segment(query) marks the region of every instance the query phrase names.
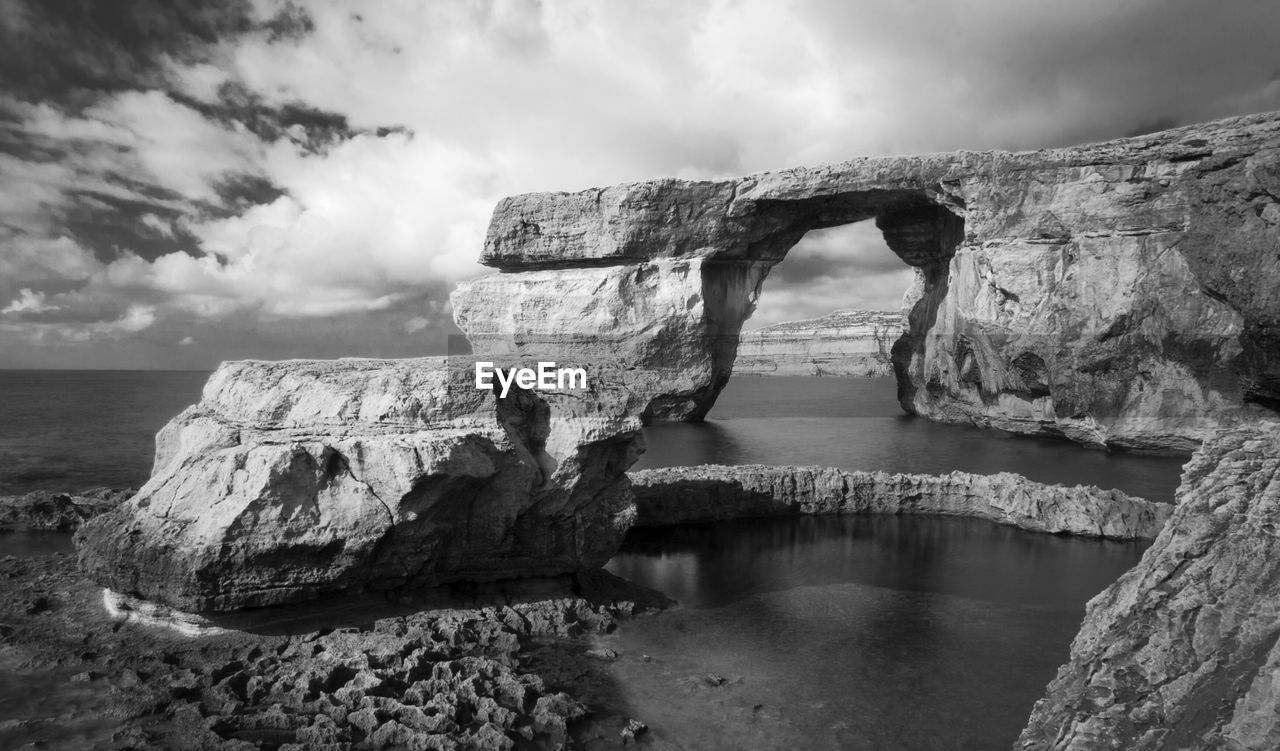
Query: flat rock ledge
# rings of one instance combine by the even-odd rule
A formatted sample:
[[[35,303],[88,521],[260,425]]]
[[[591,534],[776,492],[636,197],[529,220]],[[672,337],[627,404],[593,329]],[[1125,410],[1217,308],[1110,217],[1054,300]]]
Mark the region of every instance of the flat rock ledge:
[[[748,465],[739,466],[703,465],[635,471],[629,474],[636,500],[638,526],[660,526],[741,518],[798,514],[919,514],[978,518],[1031,531],[1129,540],[1155,538],[1173,510],[1171,506],[1092,486],[1070,486],[1039,484],[1013,472],[988,475],[954,472],[946,475],[896,474],[813,467]]]
[[[1035,707],[1017,749],[1194,749],[1271,750],[1280,746],[1280,427],[1260,426],[1227,431],[1205,445],[1186,466],[1172,517],[1138,565],[1089,602],[1083,624],[1072,645],[1070,657]]]

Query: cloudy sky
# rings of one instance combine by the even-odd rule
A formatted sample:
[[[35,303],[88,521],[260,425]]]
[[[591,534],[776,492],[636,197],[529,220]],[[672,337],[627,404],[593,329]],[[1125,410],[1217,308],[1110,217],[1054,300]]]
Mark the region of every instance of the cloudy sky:
[[[442,352],[452,327],[446,294],[455,282],[484,272],[476,263],[491,207],[504,194],[569,189],[661,176],[710,178],[857,156],[974,148],[1034,148],[1102,139],[1233,114],[1280,109],[1280,2],[1146,0],[656,1],[373,2],[0,0],[0,367],[209,367],[226,358],[360,355],[403,356]],[[908,277],[867,226],[858,225],[807,238],[767,282],[756,323],[816,315],[839,307],[896,307]]]

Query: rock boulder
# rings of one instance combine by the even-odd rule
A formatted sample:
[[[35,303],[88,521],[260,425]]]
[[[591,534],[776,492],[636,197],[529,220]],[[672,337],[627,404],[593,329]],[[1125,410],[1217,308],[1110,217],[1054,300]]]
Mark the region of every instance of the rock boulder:
[[[254,362],[226,363],[211,376],[199,403],[180,414],[158,434],[154,475],[132,500],[83,526],[76,537],[82,570],[105,587],[182,610],[211,612],[298,601],[324,594],[575,571],[602,565],[612,554],[632,521],[632,498],[625,472],[641,450],[636,392],[645,392],[644,372],[590,368],[587,391],[514,390],[505,399],[475,387],[472,360],[427,359]]]

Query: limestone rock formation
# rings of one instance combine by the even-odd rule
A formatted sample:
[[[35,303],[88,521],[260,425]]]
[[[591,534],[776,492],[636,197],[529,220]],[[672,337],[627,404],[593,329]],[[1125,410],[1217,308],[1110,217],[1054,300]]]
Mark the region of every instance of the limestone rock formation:
[[[770,270],[807,231],[874,218],[892,251],[919,272],[906,333],[892,353],[904,410],[930,417],[1121,448],[1189,451],[1217,428],[1272,417],[1280,401],[1280,263],[1280,113],[1235,118],[1107,143],[1032,152],[962,152],[913,157],[870,158],[717,181],[657,180],[568,193],[522,195],[502,200],[495,210],[481,261],[502,271],[461,285],[452,296],[456,319],[478,352],[517,353],[564,359],[610,357],[661,373],[660,386],[647,396],[646,419],[697,419],[705,414],[732,371],[740,330]]]
[[[1248,749],[1260,751],[1280,747],[1280,539],[1280,428],[1272,425],[1230,430],[1203,446],[1186,467],[1174,514],[1139,564],[1089,603],[1083,625],[1072,645],[1071,656],[1035,707],[1018,745],[1024,749]]]
[[[645,470],[630,473],[637,508],[636,526],[658,526],[760,516],[838,513],[869,514],[924,514],[978,518],[1033,531],[1124,539],[1150,539],[1156,536],[1172,510],[1170,506],[1091,486],[1044,485],[1012,473],[985,475],[956,472],[945,475],[897,474],[849,471],[831,468],[751,465],[737,466],[705,465]]]
[[[587,390],[549,391],[513,389],[506,399],[475,387],[472,360],[429,359],[256,362],[228,362],[211,376],[200,402],[178,416],[158,434],[154,475],[132,500],[84,525],[76,537],[82,570],[105,587],[183,610],[209,612],[302,600],[326,593],[575,571],[601,565],[612,555],[632,520],[632,499],[624,472],[640,452],[637,393],[646,392],[645,372],[590,369]]]
[[[732,373],[737,375],[884,377],[894,375],[890,354],[894,342],[905,332],[905,317],[897,312],[840,310],[819,318],[789,322],[742,332]]]

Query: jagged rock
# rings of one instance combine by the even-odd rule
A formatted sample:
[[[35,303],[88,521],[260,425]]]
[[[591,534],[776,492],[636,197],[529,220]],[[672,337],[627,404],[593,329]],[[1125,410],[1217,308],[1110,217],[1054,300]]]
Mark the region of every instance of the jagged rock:
[[[1261,751],[1280,747],[1280,537],[1280,427],[1258,426],[1227,431],[1200,449],[1186,467],[1172,517],[1138,565],[1089,602],[1084,622],[1072,645],[1070,657],[1035,708],[1017,747],[1024,749],[1247,749]]]
[[[926,514],[978,518],[1033,531],[1126,539],[1154,538],[1172,510],[1170,506],[1091,486],[1044,485],[1013,473],[982,475],[955,471],[947,475],[898,474],[846,471],[832,468],[749,465],[736,466],[704,465],[630,472],[637,510],[636,526],[656,526],[762,516],[841,513],[870,514]]]
[[[869,158],[706,183],[666,179],[570,193],[520,195],[502,200],[494,212],[482,260],[503,272],[461,284],[452,297],[456,320],[478,352],[527,353],[543,358],[616,357],[664,376],[648,398],[647,419],[697,419],[705,415],[733,369],[738,336],[770,269],[807,231],[874,218],[892,251],[918,271],[907,331],[892,352],[905,410],[937,419],[1064,437],[1095,446],[1188,451],[1217,428],[1275,417],[1260,405],[1280,406],[1280,263],[1280,113],[1241,117],[1100,144],[1032,152],[964,152],[914,157]]]
[[[226,363],[211,376],[199,403],[180,414],[158,434],[154,475],[131,501],[83,526],[76,537],[82,569],[105,588],[186,611],[209,612],[297,601],[328,593],[427,585],[459,579],[481,580],[582,570],[604,564],[631,523],[631,494],[624,473],[640,452],[637,393],[645,393],[647,372],[589,366],[587,391],[514,390],[506,399],[475,387],[473,360],[430,359],[251,362]]]
[[[905,316],[897,312],[842,310],[814,319],[780,323],[772,326],[742,332],[732,373],[736,375],[828,376],[884,377],[894,373],[890,355],[893,344],[905,332]]]
[[[96,488],[76,493],[58,493],[40,490],[17,496],[0,497],[0,531],[25,530],[65,531],[76,529],[88,519],[111,510],[136,493],[136,489]]]
[[[576,671],[597,667],[576,655],[588,641],[615,629],[620,618],[671,602],[600,571],[541,583],[532,591],[518,583],[484,585],[471,603],[424,610],[424,604],[455,589],[413,594],[421,598],[416,605],[399,605],[371,596],[351,611],[330,610],[312,620],[298,620],[298,611],[321,605],[261,610],[227,617],[258,625],[197,639],[154,628],[125,627],[101,617],[95,588],[83,580],[68,557],[50,556],[23,561],[0,556],[0,631],[3,635],[6,720],[0,722],[2,748],[83,748],[136,750],[265,748],[316,751],[327,749],[560,748],[568,725],[582,718],[581,682],[551,680],[530,669],[530,645],[537,643],[557,662],[574,662]],[[26,592],[58,592],[57,605],[46,613],[26,614]],[[20,687],[31,688],[38,701],[23,702]],[[81,685],[69,692],[63,681]]]

